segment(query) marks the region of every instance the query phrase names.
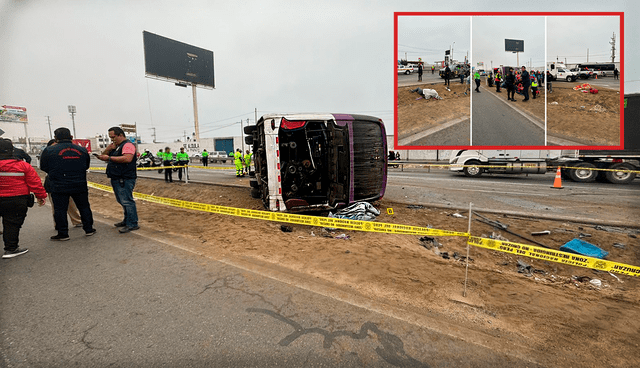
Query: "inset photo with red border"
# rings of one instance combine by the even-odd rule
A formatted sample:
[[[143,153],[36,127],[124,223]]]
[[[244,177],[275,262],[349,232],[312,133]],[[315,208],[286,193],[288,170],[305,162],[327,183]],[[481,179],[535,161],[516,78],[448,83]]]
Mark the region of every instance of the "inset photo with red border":
[[[624,13],[468,13],[398,12],[394,14],[395,86],[395,148],[402,149],[546,149],[551,147],[574,149],[624,149],[623,75]]]

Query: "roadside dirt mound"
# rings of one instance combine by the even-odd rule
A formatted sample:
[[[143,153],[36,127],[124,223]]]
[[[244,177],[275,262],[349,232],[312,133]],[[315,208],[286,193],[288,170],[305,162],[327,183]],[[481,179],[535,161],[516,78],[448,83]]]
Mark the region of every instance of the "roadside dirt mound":
[[[470,116],[469,84],[460,84],[458,80],[450,80],[450,92],[445,89],[444,82],[436,84],[428,84],[405,87],[400,87],[397,89],[398,97],[398,123],[397,127],[399,140],[454,119]],[[410,91],[418,87],[424,89],[435,89],[443,100],[438,100],[432,99],[426,100],[416,93]]]
[[[599,90],[597,94],[585,93],[578,90],[573,90],[573,85],[569,87],[558,86],[554,84],[552,93],[548,94],[547,125],[549,134],[568,139],[577,139],[588,145],[608,145],[615,146],[620,144],[620,95],[618,91],[604,88],[593,87]],[[576,86],[582,83],[575,82]]]
[[[357,232],[340,230],[330,231],[315,227],[291,225],[293,232],[283,232],[279,223],[185,210],[137,200],[141,228],[182,235],[188,240],[182,245],[216,258],[253,258],[287,269],[293,274],[305,274],[324,282],[334,284],[371,299],[422,315],[438,316],[449,323],[452,329],[463,328],[475,331],[468,339],[497,350],[523,354],[543,365],[562,367],[640,366],[640,279],[531,259],[478,248],[470,248],[469,278],[466,298],[461,297],[464,285],[466,246],[465,239],[456,237],[435,237],[440,246],[416,236]],[[640,244],[635,231],[606,228],[598,230],[592,226],[533,219],[485,215],[508,225],[509,230],[531,238],[531,231],[550,230],[552,234],[535,238],[553,249],[582,234],[586,240],[610,252],[608,259],[636,265],[640,264]],[[135,191],[142,193],[204,203],[263,210],[262,202],[250,197],[248,189],[195,184],[168,184],[157,180],[139,179]],[[455,217],[451,211],[406,205],[383,200],[374,204],[383,212],[376,221],[467,232],[468,219]],[[93,210],[119,221],[123,212],[112,194],[90,188],[90,199]],[[530,244],[524,240],[473,220],[472,235],[501,236],[511,241]],[[532,266],[531,274],[518,273],[518,259]],[[89,181],[108,184],[104,174],[89,173]],[[590,284],[591,279],[601,279],[601,288]],[[393,208],[394,215],[387,215],[387,208]],[[335,239],[344,233],[349,239]]]

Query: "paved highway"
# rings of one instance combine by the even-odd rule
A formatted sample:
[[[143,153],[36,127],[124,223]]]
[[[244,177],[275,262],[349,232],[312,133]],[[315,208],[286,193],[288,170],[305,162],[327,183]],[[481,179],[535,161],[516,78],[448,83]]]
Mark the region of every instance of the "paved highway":
[[[522,96],[516,95],[516,102],[506,101],[506,89],[501,94],[493,93],[481,84],[480,93],[472,91],[472,146],[541,146],[545,145],[544,136],[544,131],[529,118],[519,111],[520,105],[532,102],[522,102]]]

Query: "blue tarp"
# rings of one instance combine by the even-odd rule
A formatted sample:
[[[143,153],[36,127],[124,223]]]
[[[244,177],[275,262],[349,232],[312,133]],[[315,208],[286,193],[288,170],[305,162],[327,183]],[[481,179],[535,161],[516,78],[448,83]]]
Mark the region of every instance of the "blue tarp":
[[[566,243],[561,248],[560,246],[560,251],[568,252],[596,258],[604,259],[609,253],[594,245],[577,238],[576,238]]]

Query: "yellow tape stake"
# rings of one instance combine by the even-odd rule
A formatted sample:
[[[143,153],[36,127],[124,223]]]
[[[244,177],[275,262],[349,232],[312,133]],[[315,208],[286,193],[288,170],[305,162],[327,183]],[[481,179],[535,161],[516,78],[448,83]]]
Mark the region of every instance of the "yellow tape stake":
[[[471,245],[507,253],[559,263],[586,268],[640,277],[640,267],[591,257],[534,246],[470,236],[468,242]]]
[[[140,199],[155,203],[163,204],[175,207],[190,209],[206,212],[249,218],[304,225],[360,231],[383,233],[415,235],[422,236],[428,235],[433,236],[454,236],[469,237],[468,233],[405,225],[333,218],[265,211],[245,209],[192,202],[168,198],[152,196],[145,194],[133,192],[134,198]],[[109,186],[88,182],[88,186],[97,189],[105,191],[112,192],[112,188]]]
[[[387,214],[392,215],[394,214],[394,212],[393,208],[387,208]]]

